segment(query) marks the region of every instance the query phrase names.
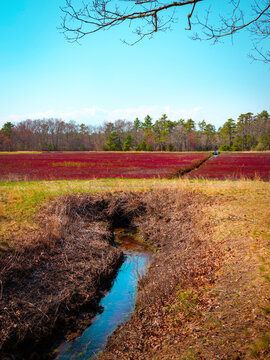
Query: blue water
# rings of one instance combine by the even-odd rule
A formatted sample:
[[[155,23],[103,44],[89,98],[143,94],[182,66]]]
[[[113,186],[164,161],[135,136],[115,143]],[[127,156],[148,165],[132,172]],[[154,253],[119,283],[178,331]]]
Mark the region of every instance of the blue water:
[[[66,342],[57,349],[58,353],[56,359],[67,360],[77,359],[84,360],[89,359],[100,351],[104,349],[108,337],[116,328],[119,324],[127,320],[131,315],[135,305],[137,290],[137,285],[139,277],[145,273],[148,264],[150,260],[150,253],[144,249],[138,249],[138,245],[135,250],[130,250],[130,246],[124,247],[123,250],[125,254],[125,260],[114,281],[111,289],[102,299],[100,304],[104,309],[102,313],[97,315],[89,328],[85,330],[81,336],[70,342]]]

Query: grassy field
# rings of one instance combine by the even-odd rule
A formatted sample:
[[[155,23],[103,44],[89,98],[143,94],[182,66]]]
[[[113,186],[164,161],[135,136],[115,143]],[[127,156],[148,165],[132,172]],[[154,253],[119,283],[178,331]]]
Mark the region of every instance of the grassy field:
[[[2,255],[11,247],[16,248],[25,234],[36,230],[39,226],[37,215],[44,206],[60,195],[78,193],[89,193],[147,192],[151,190],[171,189],[180,193],[192,191],[201,195],[205,201],[198,205],[203,211],[202,230],[204,222],[211,225],[208,229],[207,238],[220,252],[221,266],[216,273],[212,283],[203,284],[196,291],[191,288],[175,292],[174,298],[169,305],[174,309],[166,315],[169,323],[174,324],[168,330],[176,340],[169,344],[163,336],[159,336],[159,346],[145,354],[143,358],[168,359],[259,359],[270,359],[270,293],[269,289],[270,275],[270,182],[243,180],[234,181],[178,180],[159,180],[155,179],[137,180],[103,179],[105,180],[76,181],[4,182],[0,183],[0,232],[1,240],[0,247]],[[191,311],[186,314],[185,308],[191,309],[188,304],[189,294],[195,292],[202,306],[195,307],[198,311]],[[225,357],[225,353],[230,353],[230,357]]]

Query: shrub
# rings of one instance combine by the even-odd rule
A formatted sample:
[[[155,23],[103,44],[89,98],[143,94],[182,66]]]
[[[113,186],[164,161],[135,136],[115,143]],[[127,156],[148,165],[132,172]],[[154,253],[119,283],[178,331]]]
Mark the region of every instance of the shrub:
[[[230,146],[226,144],[222,144],[219,149],[219,151],[231,151],[231,147]]]
[[[233,144],[231,148],[231,151],[241,151],[241,150],[238,144]]]

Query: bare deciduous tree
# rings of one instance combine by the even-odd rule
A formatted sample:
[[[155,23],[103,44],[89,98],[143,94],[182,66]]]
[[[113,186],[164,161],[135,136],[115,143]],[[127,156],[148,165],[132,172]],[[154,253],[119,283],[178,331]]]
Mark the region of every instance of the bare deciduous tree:
[[[145,37],[152,37],[155,32],[164,31],[170,28],[172,24],[179,20],[180,15],[184,16],[185,29],[190,30],[195,26],[200,27],[200,32],[193,35],[193,39],[208,40],[212,40],[214,43],[223,37],[233,35],[241,30],[247,29],[251,32],[254,42],[254,49],[256,50],[258,57],[253,56],[253,59],[261,60],[265,62],[270,62],[270,54],[267,48],[265,52],[259,42],[268,39],[270,32],[270,0],[226,0],[222,2],[211,0],[211,6],[207,9],[204,7],[210,2],[205,0],[177,0],[179,1],[167,0],[162,1],[156,0],[89,0],[85,2],[81,0],[66,0],[65,6],[61,8],[63,13],[62,29],[66,37],[70,41],[78,41],[87,35],[94,33],[100,30],[105,30],[124,23],[129,23],[133,30],[137,36],[133,44],[141,40]]]

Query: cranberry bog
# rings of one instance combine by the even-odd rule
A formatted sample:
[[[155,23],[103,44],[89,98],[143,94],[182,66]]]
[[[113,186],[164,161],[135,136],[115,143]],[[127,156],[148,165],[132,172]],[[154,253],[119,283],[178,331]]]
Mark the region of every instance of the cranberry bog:
[[[266,153],[224,153],[210,159],[199,167],[188,173],[186,177],[191,178],[220,179],[218,180],[231,179],[231,180],[238,179],[259,179],[263,180],[268,181],[270,180],[270,152]]]
[[[23,153],[19,154],[0,154],[0,179],[9,181],[36,180],[84,179],[115,178],[172,178],[183,174],[198,166],[203,162],[208,159],[210,153],[130,153],[108,152],[94,152],[92,153],[53,153],[27,154]]]

